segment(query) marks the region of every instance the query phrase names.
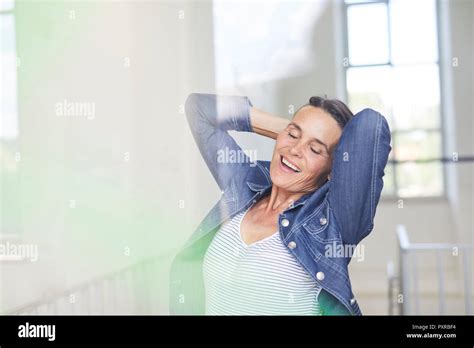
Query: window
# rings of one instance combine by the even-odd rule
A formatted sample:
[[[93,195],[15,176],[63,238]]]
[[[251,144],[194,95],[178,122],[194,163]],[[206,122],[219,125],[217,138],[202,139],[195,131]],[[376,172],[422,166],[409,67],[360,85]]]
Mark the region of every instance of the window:
[[[1,78],[0,99],[0,105],[1,109],[0,116],[0,139],[4,140],[15,139],[18,135],[18,122],[17,99],[17,59],[15,37],[15,27],[14,4],[13,0],[0,0],[0,74]]]
[[[213,0],[213,9],[214,42],[216,87],[222,88],[258,84],[304,76],[313,70],[318,61],[313,47],[315,26],[323,17],[331,2],[319,1],[314,2],[302,1],[237,1]]]
[[[402,0],[359,1],[345,0],[345,9],[347,34],[346,85],[349,106],[356,112],[366,107],[374,108],[386,116],[392,131],[392,150],[386,170],[384,195],[402,197],[441,196],[444,192],[444,179],[441,159],[442,145],[439,66],[438,61],[437,11],[435,0],[406,1]]]

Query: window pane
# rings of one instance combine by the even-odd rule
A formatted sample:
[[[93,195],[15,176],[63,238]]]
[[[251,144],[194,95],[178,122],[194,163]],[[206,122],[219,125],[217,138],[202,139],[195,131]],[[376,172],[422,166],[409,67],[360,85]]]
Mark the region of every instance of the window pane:
[[[367,107],[372,108],[379,112],[386,117],[391,128],[393,123],[392,120],[391,99],[393,94],[391,90],[392,86],[391,83],[387,83],[391,78],[391,68],[387,66],[382,66],[378,67],[349,68],[347,71],[347,87],[349,108],[355,113]]]
[[[392,49],[392,62],[395,64],[406,63],[429,62],[436,62],[438,58],[436,6],[434,0],[420,0],[416,1],[396,0],[391,0],[390,5],[391,37]]]
[[[331,4],[327,1],[213,1],[213,24],[216,85],[218,89],[223,88],[281,80],[311,74],[319,62],[320,56],[325,54],[325,45],[328,38],[327,33],[319,29]]]
[[[398,133],[395,134],[395,140],[394,155],[397,160],[407,160],[430,159],[440,158],[441,154],[441,137],[439,132],[428,132],[421,130],[416,130],[418,131]]]
[[[0,11],[5,11],[12,10],[14,7],[14,1],[12,0],[0,0]]]
[[[404,67],[393,67],[393,78],[390,82],[393,89],[393,113],[396,129],[440,128],[440,109],[439,74],[437,64],[428,64],[426,65]]]
[[[442,170],[442,164],[439,162],[434,162],[432,163],[410,163],[398,164],[396,167],[396,171],[399,194],[400,197],[410,197],[433,196],[442,195],[443,191]]]
[[[358,5],[349,6],[347,11],[348,21],[348,31],[349,59],[351,65],[358,65],[387,63],[389,59],[388,34],[388,16],[386,3],[377,3],[376,4]]]
[[[17,108],[17,91],[16,56],[15,39],[14,18],[12,14],[7,15],[1,15],[0,28],[0,80],[0,103],[1,107],[0,118],[0,138],[13,138],[17,137],[18,131]]]
[[[394,196],[395,194],[394,181],[394,177],[393,173],[394,169],[394,165],[389,163],[385,168],[385,174],[383,178],[383,185],[384,183],[382,194],[386,196]]]

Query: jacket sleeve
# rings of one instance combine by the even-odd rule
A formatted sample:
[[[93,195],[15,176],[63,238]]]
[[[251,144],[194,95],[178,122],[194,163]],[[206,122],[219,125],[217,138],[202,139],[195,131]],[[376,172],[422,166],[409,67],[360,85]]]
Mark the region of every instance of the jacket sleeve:
[[[229,184],[230,180],[235,173],[244,166],[249,166],[250,159],[236,142],[228,133],[229,130],[233,130],[247,132],[252,132],[252,128],[250,122],[250,107],[253,106],[249,99],[243,96],[224,96],[220,95],[192,93],[187,98],[185,104],[185,111],[188,122],[194,138],[202,156],[213,176],[222,191]]]
[[[357,244],[372,231],[376,208],[382,191],[384,171],[391,148],[390,144],[391,138],[389,127],[385,118],[379,113],[371,109],[364,109],[353,117],[346,126],[334,154],[334,159],[328,197],[329,203],[340,229],[343,242],[347,244]]]

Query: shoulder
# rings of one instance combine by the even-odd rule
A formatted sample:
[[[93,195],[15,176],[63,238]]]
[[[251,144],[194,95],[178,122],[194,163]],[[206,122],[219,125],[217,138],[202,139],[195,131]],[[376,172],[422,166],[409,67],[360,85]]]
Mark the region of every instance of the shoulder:
[[[252,162],[244,166],[245,169],[236,171],[233,176],[230,184],[236,189],[243,188],[249,188],[254,191],[267,187],[272,183],[270,176],[270,161],[265,161],[257,160],[259,161]]]

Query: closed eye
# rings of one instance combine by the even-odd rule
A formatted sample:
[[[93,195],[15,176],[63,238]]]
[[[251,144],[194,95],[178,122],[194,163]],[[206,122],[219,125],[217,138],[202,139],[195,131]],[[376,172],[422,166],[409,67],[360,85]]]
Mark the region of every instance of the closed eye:
[[[290,131],[288,131],[288,135],[292,138],[295,139],[298,137],[295,135],[291,133],[293,132]]]
[[[313,150],[315,149],[311,148],[311,151],[316,154],[320,155],[321,153],[321,151]]]

